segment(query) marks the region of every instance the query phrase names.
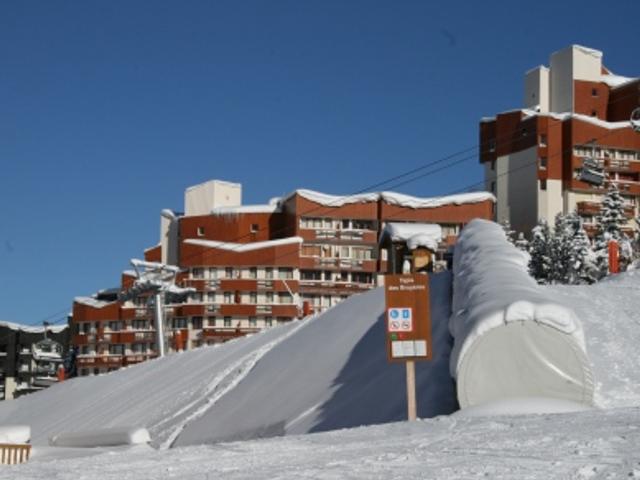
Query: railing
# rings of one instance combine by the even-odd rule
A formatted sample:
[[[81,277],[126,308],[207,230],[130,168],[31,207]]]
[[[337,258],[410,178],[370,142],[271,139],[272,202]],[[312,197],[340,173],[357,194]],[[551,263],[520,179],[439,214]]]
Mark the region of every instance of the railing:
[[[0,464],[11,465],[25,463],[29,460],[31,449],[31,445],[25,444],[0,444]]]

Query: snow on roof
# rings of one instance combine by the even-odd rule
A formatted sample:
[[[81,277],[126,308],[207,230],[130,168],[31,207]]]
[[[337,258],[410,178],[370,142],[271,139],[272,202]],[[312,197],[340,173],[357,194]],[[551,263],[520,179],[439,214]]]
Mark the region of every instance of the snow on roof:
[[[161,247],[161,244],[160,243],[151,247],[149,247],[145,249],[144,248],[144,252],[146,252],[150,251],[159,247]]]
[[[495,196],[488,192],[475,192],[427,198],[421,198],[393,192],[381,192],[381,198],[389,204],[398,205],[415,209],[420,208],[434,208],[452,204],[457,205],[475,203],[486,201],[496,202]]]
[[[4,321],[0,321],[0,326],[14,330],[19,331],[30,333],[44,333],[44,326],[36,326],[20,324],[12,322]],[[47,327],[47,331],[50,331],[56,333],[60,332],[67,328],[67,324],[63,325],[51,325]]]
[[[241,184],[233,182],[215,179],[213,179],[201,183],[199,184],[193,185],[186,188],[185,191],[189,191],[195,189],[197,189],[211,183],[215,183],[228,186],[241,188]]]
[[[617,88],[626,84],[633,81],[638,80],[638,78],[626,77],[618,75],[610,74],[605,74],[601,76],[601,81],[613,88]]]
[[[233,215],[245,213],[274,213],[280,211],[279,205],[276,203],[272,204],[262,205],[249,205],[230,207],[220,207],[214,208],[210,211],[214,215]]]
[[[597,58],[602,58],[603,54],[603,52],[595,49],[576,44],[571,45],[571,47],[582,52],[583,53],[593,56]]]
[[[96,308],[102,308],[111,304],[115,302],[111,302],[99,300],[93,297],[80,296],[74,298],[74,302],[84,305],[89,306]]]
[[[309,190],[296,190],[285,198],[288,198],[297,194],[307,199],[326,206],[335,207],[339,207],[347,204],[360,203],[375,202],[381,199],[390,204],[402,206],[415,209],[420,208],[432,208],[454,204],[458,205],[462,204],[475,203],[489,200],[495,202],[495,198],[490,192],[478,192],[436,197],[416,197],[404,194],[388,191],[339,196],[326,194]]]
[[[135,271],[133,270],[124,270],[122,273],[123,275],[133,277],[137,277],[137,275]]]
[[[190,239],[184,240],[184,243],[211,248],[215,248],[220,249],[237,252],[239,253],[290,244],[303,242],[302,237],[288,237],[288,238],[243,244],[228,242],[194,239]]]
[[[554,112],[542,113],[528,109],[523,109],[520,111],[525,115],[523,119],[531,118],[537,116],[545,116],[553,118],[557,120],[564,121],[569,119],[573,119],[593,124],[594,125],[611,130],[616,129],[631,128],[631,125],[629,121],[614,122],[608,122],[595,117],[584,115],[582,114],[566,112],[562,113],[552,113]]]
[[[442,230],[441,226],[437,224],[415,223],[408,223],[390,222],[385,225],[380,237],[380,242],[389,237],[392,242],[405,242],[411,251],[419,247],[424,247],[434,251],[438,249],[438,244],[442,238]]]

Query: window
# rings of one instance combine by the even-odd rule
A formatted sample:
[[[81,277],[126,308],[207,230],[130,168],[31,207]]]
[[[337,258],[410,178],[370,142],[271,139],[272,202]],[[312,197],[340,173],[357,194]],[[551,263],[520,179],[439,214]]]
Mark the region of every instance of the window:
[[[257,268],[255,267],[251,267],[249,270],[249,278],[253,279],[257,279]]]
[[[353,220],[353,229],[362,230],[370,230],[374,229],[374,225],[372,221],[366,220]]]
[[[363,248],[353,247],[352,250],[352,257],[359,260],[368,260],[372,259],[372,250],[368,248]]]
[[[288,292],[279,292],[278,295],[278,303],[283,304],[290,304],[293,302],[293,298],[291,296]]]
[[[274,302],[274,294],[272,291],[268,291],[267,293],[266,291],[266,303],[269,304],[273,304]]]
[[[594,88],[593,88],[591,93],[593,97],[598,97],[598,89]]]
[[[224,327],[231,327],[231,317],[229,316],[225,316],[224,319]]]
[[[110,321],[109,324],[109,329],[112,331],[119,331],[122,329],[121,326],[121,322],[117,321]]]
[[[488,143],[489,151],[490,152],[494,152],[496,148],[496,143],[495,139],[490,139]]]
[[[268,267],[266,268],[265,269],[265,278],[268,279],[273,279],[273,268],[269,267]]]
[[[497,182],[493,181],[491,183],[491,192],[494,193],[496,192],[496,183]]]
[[[200,316],[195,316],[197,317],[192,317],[192,325],[193,329],[202,329],[203,323],[203,318]]]
[[[351,228],[350,222],[351,221],[347,219],[343,219],[341,223],[341,227],[346,230]]]
[[[371,273],[363,272],[352,272],[352,281],[355,282],[360,283],[371,284],[373,281],[373,277]]]
[[[270,316],[266,316],[264,320],[265,324],[265,326],[270,327],[273,325],[273,318]]]
[[[148,344],[146,343],[137,343],[132,345],[132,352],[135,353],[146,353],[148,349]]]
[[[111,344],[113,345],[109,345],[109,354],[114,355],[123,355],[124,353],[124,345],[120,344]]]
[[[199,226],[197,229],[197,234],[200,238],[201,237],[205,235],[205,230],[204,226]]]
[[[491,171],[495,171],[496,164],[495,160],[492,160],[491,163]]]
[[[191,272],[192,276],[192,278],[197,279],[203,278],[204,276],[204,270],[201,268],[192,268]]]
[[[81,354],[86,355],[89,353],[89,347],[87,345],[83,345],[81,348]]]
[[[148,329],[147,328],[147,320],[135,319],[133,320],[132,321],[132,325],[133,329],[138,330]]]
[[[193,292],[190,294],[190,298],[196,303],[202,303],[203,299],[203,293],[201,292]]]
[[[544,191],[547,188],[546,179],[541,179],[540,182],[540,189]]]
[[[207,302],[210,303],[215,303],[215,292],[208,292],[207,295]]]
[[[541,134],[539,138],[539,145],[543,147],[547,146],[547,135],[543,134]]]
[[[321,246],[319,245],[302,245],[301,251],[301,255],[303,256],[312,257],[317,256],[321,256]]]
[[[210,279],[217,279],[217,268],[213,267],[211,268],[209,268],[209,275]]]
[[[257,224],[251,224],[251,225],[250,229],[251,233],[257,233],[259,230],[259,225]]]
[[[215,327],[216,325],[216,317],[214,316],[209,316],[207,319],[207,323],[209,327]]]
[[[257,321],[255,316],[250,316],[249,319],[249,326],[252,327],[256,327],[257,325]]]
[[[233,276],[233,268],[231,267],[226,267],[225,270],[225,278],[232,278]]]
[[[349,258],[350,254],[350,248],[347,246],[344,246],[340,247],[340,257],[343,258]]]
[[[547,167],[547,157],[545,156],[539,158],[539,168],[542,169],[546,169]]]
[[[591,112],[591,116],[594,117],[598,116],[597,115],[597,111],[596,110],[592,110]]]
[[[280,268],[278,274],[278,278],[281,279],[293,279],[293,269],[291,268]]]
[[[177,329],[186,329],[187,327],[187,321],[186,317],[177,317],[172,319],[172,328]]]
[[[301,279],[304,280],[314,280],[318,281],[322,279],[322,272],[317,270],[302,270],[301,273]]]
[[[343,282],[348,282],[349,280],[349,273],[344,271],[340,272],[340,281]]]
[[[257,302],[257,292],[250,292],[249,297],[250,295],[250,303],[252,304],[256,304]]]

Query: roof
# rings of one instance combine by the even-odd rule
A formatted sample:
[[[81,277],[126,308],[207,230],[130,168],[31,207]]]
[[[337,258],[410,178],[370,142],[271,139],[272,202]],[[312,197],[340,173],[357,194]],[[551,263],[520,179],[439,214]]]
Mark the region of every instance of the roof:
[[[448,205],[455,205],[477,203],[485,201],[489,201],[496,202],[495,198],[490,192],[478,192],[436,197],[417,197],[389,191],[364,193],[349,195],[332,195],[310,190],[301,189],[295,191],[288,195],[285,199],[291,198],[292,196],[297,195],[325,206],[338,207],[348,204],[375,202],[381,199],[389,204],[402,206],[415,209],[422,208],[433,208]]]
[[[279,212],[280,208],[278,204],[269,204],[267,205],[248,205],[232,207],[221,207],[213,208],[210,212],[214,215],[233,215],[247,213],[272,213]]]
[[[21,331],[29,333],[44,333],[44,326],[39,326],[27,325],[4,321],[0,321],[0,326],[12,329],[12,330]],[[47,331],[58,333],[62,331],[68,327],[68,325],[51,325],[47,327]]]
[[[554,112],[543,113],[527,109],[523,109],[521,110],[524,115],[524,119],[539,116],[545,116],[562,121],[573,119],[593,124],[594,125],[611,130],[616,129],[631,128],[631,124],[629,121],[615,122],[608,122],[595,117],[574,113],[552,113]]]
[[[297,243],[299,244],[303,242],[302,237],[288,237],[288,238],[243,244],[228,242],[194,239],[190,239],[184,240],[184,243],[203,247],[220,249],[239,253],[256,250]]]
[[[417,223],[409,223],[391,222],[386,224],[381,233],[380,240],[380,244],[388,238],[393,242],[405,242],[410,250],[420,247],[428,248],[429,250],[436,251],[442,238],[442,230],[441,226],[437,224]]]
[[[94,308],[102,308],[111,304],[115,302],[111,302],[99,300],[93,297],[81,296],[74,298],[74,303],[82,304],[83,305],[90,306]]]

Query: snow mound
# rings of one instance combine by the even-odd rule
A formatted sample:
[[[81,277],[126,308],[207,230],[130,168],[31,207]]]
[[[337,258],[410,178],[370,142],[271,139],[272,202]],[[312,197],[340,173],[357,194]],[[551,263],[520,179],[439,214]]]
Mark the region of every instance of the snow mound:
[[[0,444],[20,444],[29,443],[31,436],[31,428],[27,425],[7,425],[3,426],[0,426]]]
[[[150,434],[145,428],[125,427],[123,428],[117,428],[101,429],[86,431],[63,433],[52,436],[49,440],[50,445],[56,447],[65,447],[88,448],[118,446],[135,445],[145,444],[150,442]]]
[[[592,410],[593,408],[580,403],[554,398],[532,397],[525,398],[509,398],[486,403],[462,409],[454,413],[455,417],[474,417],[497,416],[529,415],[534,414],[549,414],[578,412]]]
[[[425,247],[433,251],[437,251],[438,245],[442,238],[442,229],[440,225],[436,224],[429,224],[417,223],[419,224],[390,222],[386,223],[380,237],[380,242],[383,242],[386,238],[390,238],[392,242],[405,242],[410,250],[420,247]]]
[[[495,223],[477,219],[467,225],[458,240],[454,255],[454,282],[450,328],[454,341],[450,364],[451,374],[457,381],[459,403],[463,407],[507,397],[537,396],[559,398],[587,404],[592,404],[593,390],[592,376],[585,352],[585,343],[582,325],[571,308],[551,296],[527,274],[527,256],[507,242],[503,229]]]

